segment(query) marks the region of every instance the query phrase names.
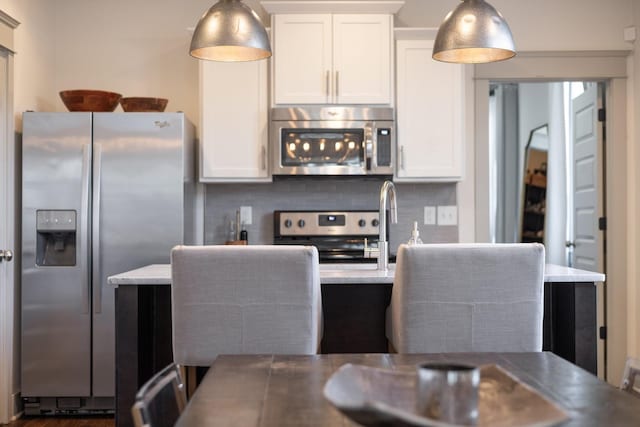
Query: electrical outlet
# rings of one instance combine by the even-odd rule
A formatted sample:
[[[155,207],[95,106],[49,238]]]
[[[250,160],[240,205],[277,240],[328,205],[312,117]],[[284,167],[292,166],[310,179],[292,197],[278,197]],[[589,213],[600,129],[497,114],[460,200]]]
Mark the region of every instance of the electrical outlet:
[[[438,225],[457,225],[457,206],[437,206],[437,221]]]
[[[436,207],[434,206],[425,206],[424,209],[424,224],[427,225],[436,225]]]
[[[252,207],[250,206],[241,206],[240,209],[240,218],[241,224],[247,225],[251,225],[252,223]]]

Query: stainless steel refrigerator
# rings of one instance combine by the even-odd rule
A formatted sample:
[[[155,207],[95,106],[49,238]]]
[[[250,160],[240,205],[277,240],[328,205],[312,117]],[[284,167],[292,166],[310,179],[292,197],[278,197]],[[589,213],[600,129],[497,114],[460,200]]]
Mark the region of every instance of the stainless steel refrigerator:
[[[115,387],[114,289],[107,282],[108,276],[153,263],[168,263],[170,250],[175,244],[195,242],[194,197],[194,128],[181,113],[44,113],[28,112],[23,114],[22,187],[22,317],[21,390],[26,414],[114,410]]]

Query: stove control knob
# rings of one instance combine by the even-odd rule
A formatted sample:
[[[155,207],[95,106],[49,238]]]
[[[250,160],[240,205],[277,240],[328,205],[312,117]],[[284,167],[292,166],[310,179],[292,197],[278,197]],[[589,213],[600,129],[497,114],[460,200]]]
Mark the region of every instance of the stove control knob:
[[[361,227],[365,227],[366,225],[366,221],[364,219],[360,219],[358,222],[358,225]]]
[[[305,221],[302,219],[301,218],[298,222],[298,226],[301,228],[303,228],[305,225]]]
[[[371,223],[373,227],[375,227],[379,226],[379,220],[377,219],[373,219]]]
[[[290,219],[286,219],[284,222],[284,226],[287,228],[290,228],[292,225],[292,221]]]

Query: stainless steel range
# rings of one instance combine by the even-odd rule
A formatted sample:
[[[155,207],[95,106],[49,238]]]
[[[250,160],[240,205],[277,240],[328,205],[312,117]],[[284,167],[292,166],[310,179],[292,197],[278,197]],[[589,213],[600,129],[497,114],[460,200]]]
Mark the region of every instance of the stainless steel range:
[[[368,246],[376,248],[379,237],[379,211],[274,211],[274,244],[286,244],[313,245],[318,248],[320,263],[376,263],[376,258],[364,258],[365,238]]]

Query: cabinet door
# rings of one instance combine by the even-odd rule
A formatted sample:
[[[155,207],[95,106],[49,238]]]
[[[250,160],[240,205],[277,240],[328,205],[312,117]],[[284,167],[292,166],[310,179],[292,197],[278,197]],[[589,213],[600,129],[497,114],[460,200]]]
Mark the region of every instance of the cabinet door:
[[[462,166],[463,84],[462,65],[438,62],[432,59],[433,40],[398,40],[397,45],[397,157],[396,178],[400,181],[456,181],[462,179]]]
[[[269,181],[267,150],[268,125],[267,72],[268,60],[257,61],[230,63],[210,61],[200,61],[201,132],[200,151],[200,182],[231,181]]]
[[[392,36],[392,16],[387,14],[382,15],[374,14],[333,15],[333,66],[334,102],[344,104],[361,104],[365,103],[382,104],[391,104]]]
[[[332,90],[330,77],[332,68],[331,52],[332,38],[331,15],[318,14],[274,15],[274,103],[281,104],[329,103]]]

